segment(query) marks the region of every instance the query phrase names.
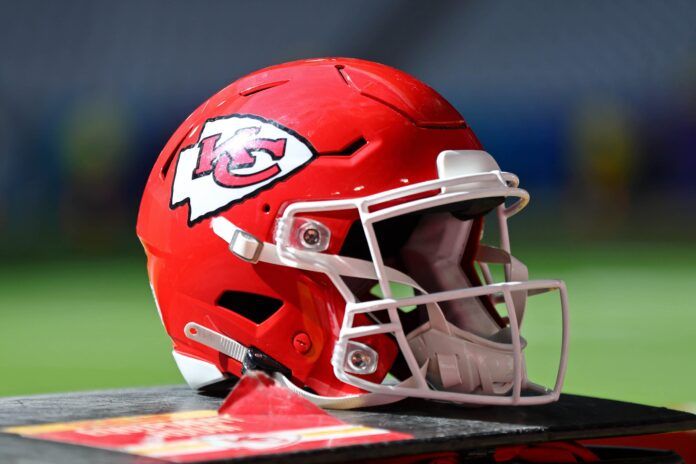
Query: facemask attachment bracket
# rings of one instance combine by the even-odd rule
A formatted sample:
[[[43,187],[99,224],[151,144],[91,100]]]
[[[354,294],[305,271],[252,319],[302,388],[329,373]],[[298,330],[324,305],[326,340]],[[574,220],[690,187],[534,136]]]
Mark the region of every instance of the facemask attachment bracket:
[[[376,372],[378,365],[378,355],[376,351],[370,347],[362,343],[354,341],[351,341],[347,343],[344,369],[349,373],[366,375]]]

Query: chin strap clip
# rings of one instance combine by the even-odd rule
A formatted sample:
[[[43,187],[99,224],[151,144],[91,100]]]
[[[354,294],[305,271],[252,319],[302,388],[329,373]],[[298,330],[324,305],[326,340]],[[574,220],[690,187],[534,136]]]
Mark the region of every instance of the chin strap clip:
[[[243,374],[249,371],[262,371],[272,376],[276,373],[279,373],[290,379],[292,371],[262,351],[252,346],[248,348],[242,362],[243,367],[242,372]]]
[[[190,322],[185,325],[184,332],[185,336],[190,339],[224,354],[237,361],[243,364],[248,352],[248,348],[240,343],[222,334],[194,322]]]
[[[235,340],[209,328],[193,322],[188,322],[184,329],[185,336],[190,339],[215,350],[241,363],[242,365],[242,375],[248,371],[262,371],[270,375],[275,373],[279,373],[289,378],[291,377],[292,371],[262,351],[252,346],[247,347]]]
[[[260,259],[261,254],[265,243],[238,227],[231,222],[221,217],[217,217],[212,220],[211,225],[214,233],[227,242],[230,251],[241,260],[252,263],[257,263]]]
[[[240,229],[236,229],[229,243],[229,249],[234,255],[243,260],[252,263],[258,262],[263,246],[263,242],[262,242],[252,235]]]

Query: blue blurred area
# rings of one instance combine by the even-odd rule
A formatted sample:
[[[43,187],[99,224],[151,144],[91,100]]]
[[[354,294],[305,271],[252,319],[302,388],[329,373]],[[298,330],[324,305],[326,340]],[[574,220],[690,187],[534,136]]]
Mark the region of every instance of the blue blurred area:
[[[528,239],[692,239],[696,217],[692,207],[696,196],[696,1],[589,1],[585,2],[441,1],[260,2],[108,1],[45,2],[33,0],[0,4],[0,249],[7,254],[61,250],[99,252],[135,248],[134,225],[139,197],[151,165],[171,132],[200,102],[236,78],[264,66],[300,58],[339,55],[377,60],[404,70],[428,82],[455,104],[504,169],[517,173],[533,195],[532,217],[547,217],[547,226],[530,231]]]

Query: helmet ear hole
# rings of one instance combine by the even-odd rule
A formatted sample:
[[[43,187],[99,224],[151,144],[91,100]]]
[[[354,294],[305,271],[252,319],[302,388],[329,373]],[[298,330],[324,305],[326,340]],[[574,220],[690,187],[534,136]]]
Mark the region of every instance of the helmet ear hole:
[[[283,305],[283,301],[269,296],[247,292],[231,290],[227,290],[222,293],[216,301],[216,305],[231,311],[257,324],[261,324],[268,319],[280,309]]]

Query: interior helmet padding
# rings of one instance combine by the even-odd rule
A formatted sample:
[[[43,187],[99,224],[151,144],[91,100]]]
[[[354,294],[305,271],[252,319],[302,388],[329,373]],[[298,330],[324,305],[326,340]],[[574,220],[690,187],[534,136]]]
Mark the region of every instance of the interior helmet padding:
[[[471,235],[474,220],[461,221],[449,213],[442,212],[423,216],[401,251],[401,257],[407,273],[411,276],[426,290],[431,293],[461,288],[469,288],[479,284],[473,284],[464,271],[461,264],[468,241],[480,239]],[[498,332],[501,328],[489,310],[479,298],[468,298],[441,302],[440,305],[447,320],[456,326],[481,336],[490,336]]]

